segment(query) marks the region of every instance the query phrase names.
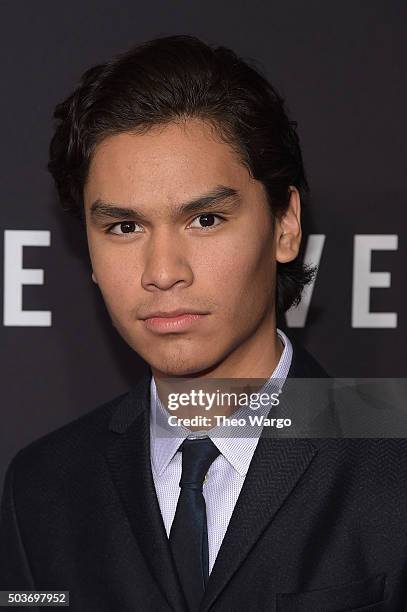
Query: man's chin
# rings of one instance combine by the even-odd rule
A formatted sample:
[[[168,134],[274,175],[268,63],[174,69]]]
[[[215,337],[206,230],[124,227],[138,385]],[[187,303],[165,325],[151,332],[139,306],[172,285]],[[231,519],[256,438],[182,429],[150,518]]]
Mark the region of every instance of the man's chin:
[[[185,360],[181,363],[168,361],[164,362],[149,363],[154,375],[164,377],[196,377],[207,376],[216,368],[216,364],[211,363],[210,361],[200,362],[190,359],[192,360]]]

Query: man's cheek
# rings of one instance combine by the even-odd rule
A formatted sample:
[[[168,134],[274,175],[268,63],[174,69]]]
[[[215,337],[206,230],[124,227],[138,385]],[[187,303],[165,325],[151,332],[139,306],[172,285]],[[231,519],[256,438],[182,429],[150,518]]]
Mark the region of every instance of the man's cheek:
[[[128,299],[124,291],[117,287],[108,286],[110,287],[101,287],[104,302],[112,318],[123,323],[130,321],[131,315],[131,305],[129,305]]]

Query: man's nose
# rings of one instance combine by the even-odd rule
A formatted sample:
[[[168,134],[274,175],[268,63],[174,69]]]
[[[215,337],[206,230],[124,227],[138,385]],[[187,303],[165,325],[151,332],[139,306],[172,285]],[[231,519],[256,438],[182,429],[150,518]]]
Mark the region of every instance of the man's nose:
[[[143,270],[141,281],[143,288],[150,291],[157,289],[167,290],[177,284],[181,284],[190,285],[193,279],[193,273],[188,258],[188,250],[184,242],[168,228],[163,228],[161,231],[157,231],[149,237],[144,253]]]

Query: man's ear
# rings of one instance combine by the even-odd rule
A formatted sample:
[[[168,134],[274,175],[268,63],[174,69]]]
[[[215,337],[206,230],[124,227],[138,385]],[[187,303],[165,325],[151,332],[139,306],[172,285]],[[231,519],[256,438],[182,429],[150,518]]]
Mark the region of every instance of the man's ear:
[[[93,282],[97,284],[97,281],[93,271],[92,272],[92,278]]]
[[[301,218],[301,207],[300,196],[297,188],[293,186],[289,187],[290,194],[288,208],[282,217],[276,220],[275,229],[276,251],[276,260],[281,263],[285,263],[291,261],[297,257],[301,242],[302,234],[300,216]]]

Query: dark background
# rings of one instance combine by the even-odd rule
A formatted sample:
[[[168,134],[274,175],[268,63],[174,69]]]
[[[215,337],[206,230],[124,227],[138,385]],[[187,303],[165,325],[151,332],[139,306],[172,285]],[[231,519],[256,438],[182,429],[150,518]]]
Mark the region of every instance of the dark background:
[[[0,325],[1,377],[0,487],[5,468],[14,453],[26,444],[126,390],[139,376],[142,363],[113,329],[96,285],[92,284],[86,249],[78,223],[61,212],[46,167],[54,105],[71,92],[83,71],[134,44],[158,36],[183,33],[197,35],[207,42],[231,47],[243,57],[255,58],[286,99],[293,119],[297,120],[312,196],[305,223],[305,234],[325,234],[325,244],[305,326],[301,328],[285,327],[289,336],[300,340],[334,377],[404,377],[406,356],[405,228],[406,224],[406,170],[405,116],[407,105],[405,74],[407,52],[404,2],[388,1],[297,1],[149,2],[100,0],[59,2],[49,0],[40,2],[0,2],[2,61],[1,73],[1,242],[6,230],[48,230],[52,234],[50,247],[24,247],[23,266],[44,269],[44,284],[23,287],[23,310],[51,310],[51,327]],[[391,287],[371,290],[370,311],[397,313],[397,328],[352,328],[353,243],[355,234],[398,235],[398,250],[373,252],[371,270],[391,273]],[[0,286],[3,294],[3,247]]]

